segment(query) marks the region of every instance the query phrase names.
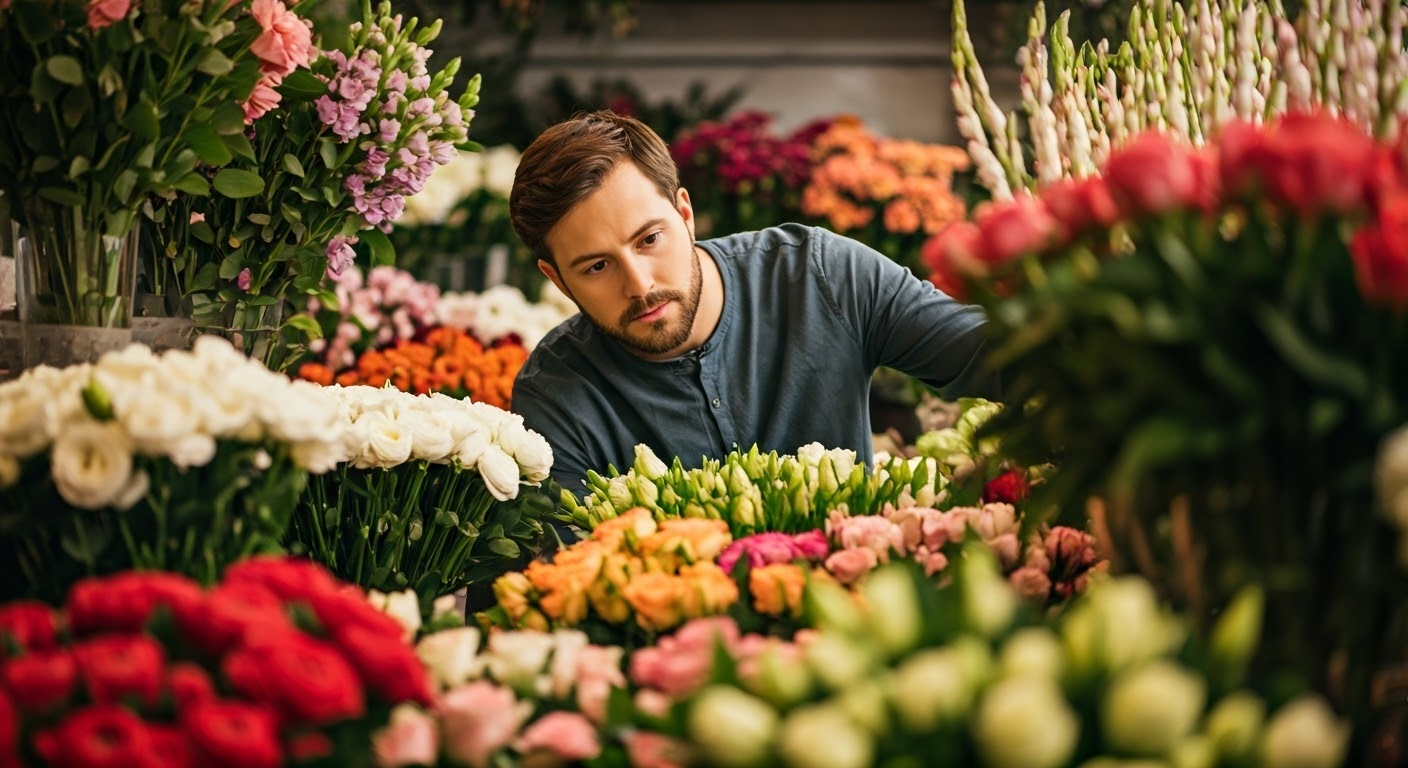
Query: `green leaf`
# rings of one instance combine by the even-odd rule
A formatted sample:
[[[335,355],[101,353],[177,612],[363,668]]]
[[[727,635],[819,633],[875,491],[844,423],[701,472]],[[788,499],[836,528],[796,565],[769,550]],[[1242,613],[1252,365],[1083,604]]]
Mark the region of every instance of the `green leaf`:
[[[1345,393],[1354,397],[1361,398],[1367,395],[1370,386],[1367,374],[1347,360],[1335,356],[1327,350],[1318,348],[1310,339],[1306,338],[1285,314],[1268,305],[1263,304],[1255,308],[1255,317],[1271,344],[1280,352],[1288,366],[1312,382],[1324,388]]]
[[[60,92],[60,83],[51,76],[43,66],[37,64],[31,72],[30,85],[30,95],[36,102],[47,103],[57,98]]]
[[[324,94],[328,93],[328,83],[305,69],[298,69],[285,77],[278,89],[281,95],[306,99],[315,98]]]
[[[82,88],[69,89],[62,100],[62,115],[65,125],[74,128],[82,124],[89,111],[91,104],[88,89]]]
[[[245,170],[230,168],[225,168],[218,172],[213,181],[214,189],[221,194],[232,199],[239,199],[252,197],[264,191],[264,182],[258,174]]]
[[[296,177],[302,178],[306,175],[303,166],[296,156],[285,152],[282,158],[282,163],[285,170]]]
[[[31,171],[37,175],[47,173],[59,167],[61,163],[60,159],[52,155],[41,155],[35,158],[31,166]]]
[[[241,250],[235,250],[228,254],[220,263],[218,276],[222,279],[227,280],[235,278],[240,272],[244,268]]]
[[[193,293],[203,291],[207,291],[214,287],[215,282],[218,277],[218,267],[213,263],[205,263],[197,272],[195,277],[187,287],[187,293]]]
[[[175,180],[172,186],[176,189],[187,194],[198,196],[208,196],[210,193],[210,184],[203,176],[198,173],[189,173]]]
[[[139,138],[149,140],[155,139],[160,135],[159,114],[156,106],[144,93],[131,107],[121,122]]]
[[[325,167],[329,169],[335,168],[337,164],[337,148],[335,143],[330,139],[325,138],[318,141],[318,149],[319,155]]]
[[[63,205],[76,207],[84,205],[86,201],[85,196],[74,190],[60,187],[43,187],[38,190],[39,197]]]
[[[261,213],[251,213],[245,218],[249,221],[261,226],[266,226],[270,224],[271,218],[269,214]]]
[[[285,327],[291,328],[300,331],[310,340],[323,338],[323,333],[320,325],[312,316],[305,314],[296,314],[288,319],[284,324]],[[451,523],[448,527],[455,525]],[[437,513],[437,522],[439,518]]]
[[[59,19],[52,13],[54,6],[48,3],[16,2],[10,6],[15,16],[21,35],[31,44],[41,44],[51,39],[60,29]]]
[[[224,75],[233,69],[233,62],[222,52],[217,48],[207,48],[197,63],[197,68],[200,72],[214,76]]]
[[[69,85],[78,86],[84,82],[83,68],[79,61],[74,57],[66,55],[57,55],[49,58],[45,63],[45,68],[48,74],[56,80]]]
[[[520,550],[517,544],[509,539],[500,537],[491,539],[487,543],[489,550],[504,557],[516,557],[520,554]]]
[[[90,168],[90,162],[88,158],[83,156],[77,156],[71,162],[68,172],[69,178],[76,178],[88,172]]]
[[[372,266],[390,266],[395,264],[395,248],[387,236],[378,229],[370,229],[358,234],[362,242],[367,244],[371,252]]]
[[[234,155],[251,161],[255,161],[256,157],[252,146],[247,137],[242,133],[222,135],[222,139],[226,146]]]
[[[216,133],[225,136],[243,133],[245,127],[243,110],[235,102],[225,102],[215,108],[210,122]]]
[[[203,163],[214,166],[222,166],[229,162],[233,159],[233,155],[213,126],[208,123],[196,123],[187,128],[185,137],[191,148]]]
[[[130,168],[124,170],[119,174],[114,183],[114,191],[117,195],[119,202],[125,205],[131,199],[138,177],[136,172]]]
[[[202,242],[208,244],[212,244],[215,238],[215,234],[213,229],[208,222],[202,221],[198,221],[189,225],[189,231],[193,237]],[[209,194],[208,186],[205,194]]]

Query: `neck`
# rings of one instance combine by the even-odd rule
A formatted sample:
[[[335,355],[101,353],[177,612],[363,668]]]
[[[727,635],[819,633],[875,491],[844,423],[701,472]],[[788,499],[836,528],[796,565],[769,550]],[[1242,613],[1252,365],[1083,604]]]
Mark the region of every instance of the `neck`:
[[[706,250],[695,244],[695,250],[700,263],[702,285],[699,305],[693,324],[693,329],[686,344],[686,351],[691,351],[701,346],[710,338],[721,320],[724,303],[724,290],[720,271],[714,257]]]

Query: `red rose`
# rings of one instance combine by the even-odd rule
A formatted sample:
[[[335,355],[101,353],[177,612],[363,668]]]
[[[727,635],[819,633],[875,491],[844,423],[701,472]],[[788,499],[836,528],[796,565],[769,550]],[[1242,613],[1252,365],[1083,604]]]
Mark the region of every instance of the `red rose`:
[[[1270,192],[1301,215],[1312,215],[1322,211],[1350,212],[1364,205],[1367,178],[1373,163],[1376,143],[1365,131],[1347,120],[1324,113],[1286,115],[1273,125],[1272,140],[1274,164],[1267,169]]]
[[[1026,499],[1029,489],[1025,471],[1009,470],[998,475],[987,482],[983,488],[982,499],[984,503],[998,502],[1012,504],[1017,504]]]
[[[961,300],[964,294],[963,277],[984,272],[978,256],[980,230],[974,223],[965,220],[951,223],[932,237],[928,238],[921,248],[921,256],[931,271],[930,280],[944,293]]]
[[[393,704],[409,701],[429,705],[433,697],[431,682],[425,666],[415,654],[412,648],[399,637],[390,638],[357,626],[350,626],[339,632],[336,639],[368,690],[378,695],[384,703]]]
[[[223,673],[234,689],[257,702],[272,705],[285,719],[286,724],[322,725],[362,716],[365,711],[364,693],[355,671],[337,649],[327,643],[294,631],[287,631],[247,638],[247,643],[232,650],[223,661]]]
[[[107,577],[84,579],[76,584],[70,592],[66,608],[70,629],[78,635],[110,631],[136,632],[141,631],[157,604],[171,606],[186,601],[199,600],[202,591],[194,581],[175,574],[159,572],[126,572]]]
[[[174,704],[179,709],[188,708],[215,699],[214,685],[206,671],[198,665],[187,662],[176,662],[167,669],[167,686]]]
[[[57,623],[54,611],[47,605],[34,601],[16,601],[0,607],[0,654],[6,650],[4,642],[7,637],[22,649],[46,649],[54,647],[56,640]]]
[[[185,711],[181,715],[182,724],[194,745],[203,765],[257,768],[280,766],[283,756],[278,737],[277,717],[271,709],[248,702],[218,700],[205,703]]]
[[[1079,179],[1062,179],[1040,188],[1040,196],[1048,211],[1062,226],[1067,238],[1077,237],[1089,228],[1108,228],[1119,220],[1119,211],[1104,179],[1098,176]]]
[[[1269,135],[1263,126],[1239,120],[1224,125],[1219,131],[1216,141],[1220,179],[1223,189],[1231,195],[1243,198],[1261,194],[1265,170],[1273,165],[1273,152],[1270,146]]]
[[[406,631],[395,619],[371,605],[363,591],[357,587],[349,585],[334,591],[311,596],[307,602],[326,632],[333,635],[349,627],[358,627],[374,634],[399,641]]]
[[[982,261],[991,264],[1003,264],[1027,254],[1039,253],[1054,245],[1061,234],[1060,224],[1050,215],[1041,199],[1023,195],[1007,201],[986,204],[977,212],[976,221],[980,231],[977,254]]]
[[[1360,291],[1368,301],[1398,308],[1408,307],[1408,195],[1396,195],[1381,203],[1376,219],[1358,231],[1351,240],[1350,250]]]
[[[57,768],[130,768],[151,765],[153,744],[148,728],[135,714],[124,708],[112,705],[99,705],[81,709],[74,712],[55,728],[36,735],[35,745],[46,763]]]
[[[1204,175],[1198,170],[1194,152],[1190,147],[1158,132],[1151,131],[1141,134],[1112,153],[1107,162],[1104,173],[1112,196],[1126,215],[1137,216],[1161,214],[1178,208],[1202,204],[1207,196],[1200,184],[1205,183]]]
[[[283,556],[261,556],[239,561],[226,570],[223,580],[224,584],[251,583],[262,585],[284,600],[306,599],[312,596],[336,591],[339,584],[324,567],[310,560]]]
[[[128,636],[108,635],[83,642],[73,646],[73,653],[93,701],[99,704],[117,704],[129,696],[135,697],[146,706],[153,706],[160,696],[164,674],[164,650],[153,638],[143,635]]]
[[[155,768],[194,768],[201,764],[197,759],[197,754],[191,739],[185,731],[178,727],[159,725],[148,725],[147,729],[152,742],[152,748],[150,764]]]
[[[26,713],[45,713],[67,701],[74,688],[78,675],[78,667],[72,655],[64,649],[32,652],[6,662],[0,668],[0,680],[20,711]]]
[[[246,632],[284,629],[291,626],[283,600],[265,586],[252,582],[223,583],[204,596],[202,600],[186,602],[175,609],[176,622],[182,631],[196,646],[213,655],[220,655],[243,638]]]

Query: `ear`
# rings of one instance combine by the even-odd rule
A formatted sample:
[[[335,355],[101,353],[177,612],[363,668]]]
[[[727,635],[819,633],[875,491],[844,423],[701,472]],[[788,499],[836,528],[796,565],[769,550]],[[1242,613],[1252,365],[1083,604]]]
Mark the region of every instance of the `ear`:
[[[538,259],[537,265],[541,273],[546,277],[565,295],[575,300],[571,292],[566,286],[555,266],[546,259]]]
[[[695,238],[695,220],[689,194],[685,188],[681,187],[677,192],[675,204],[677,209],[685,223],[692,242]]]

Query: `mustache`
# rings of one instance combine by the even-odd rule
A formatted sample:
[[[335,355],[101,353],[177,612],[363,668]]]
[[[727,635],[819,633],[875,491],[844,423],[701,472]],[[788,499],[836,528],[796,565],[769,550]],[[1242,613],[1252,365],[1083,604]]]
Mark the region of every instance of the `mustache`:
[[[671,290],[655,292],[633,302],[623,313],[620,320],[620,326],[628,326],[635,318],[668,301],[681,301],[684,297],[682,292]]]

